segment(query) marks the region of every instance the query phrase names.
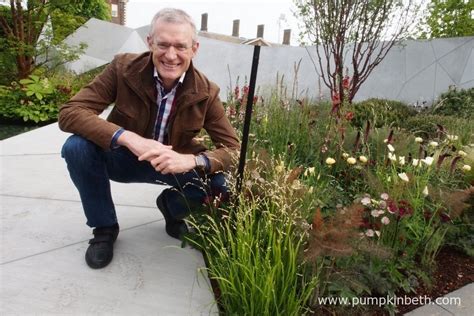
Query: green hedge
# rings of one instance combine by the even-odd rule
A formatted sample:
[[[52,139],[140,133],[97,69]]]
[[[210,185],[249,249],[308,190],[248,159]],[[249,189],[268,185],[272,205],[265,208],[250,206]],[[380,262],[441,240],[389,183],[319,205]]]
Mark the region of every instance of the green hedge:
[[[358,103],[354,103],[355,114],[352,122],[353,126],[361,128],[365,125],[367,121],[370,121],[372,126],[378,127],[389,126],[399,127],[406,118],[414,115],[417,113],[415,109],[402,102],[391,100],[373,98]]]
[[[432,114],[450,116],[454,116],[469,119],[474,119],[474,88],[464,89],[450,88],[448,91],[440,95],[438,99],[430,110],[429,112]]]

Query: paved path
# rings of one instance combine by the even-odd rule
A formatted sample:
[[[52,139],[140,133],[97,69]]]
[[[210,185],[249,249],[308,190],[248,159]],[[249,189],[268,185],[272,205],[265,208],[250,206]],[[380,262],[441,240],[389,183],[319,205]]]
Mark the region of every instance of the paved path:
[[[1,247],[0,254],[0,315],[53,314],[88,315],[94,314],[133,315],[201,315],[218,314],[207,277],[203,273],[204,262],[201,253],[191,248],[181,248],[178,241],[167,236],[164,229],[164,220],[154,204],[157,195],[165,187],[146,184],[131,184],[127,185],[112,183],[113,197],[116,204],[121,231],[116,243],[114,259],[108,267],[98,270],[89,269],[84,260],[84,255],[92,231],[86,226],[78,193],[69,178],[65,163],[60,156],[60,149],[68,134],[60,132],[56,123],[0,142],[0,177],[1,181],[0,208]]]

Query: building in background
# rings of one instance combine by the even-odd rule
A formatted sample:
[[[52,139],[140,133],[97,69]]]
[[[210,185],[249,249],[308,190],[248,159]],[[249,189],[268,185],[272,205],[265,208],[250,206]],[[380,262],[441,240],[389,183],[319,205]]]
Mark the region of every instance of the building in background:
[[[111,22],[121,25],[125,25],[126,11],[126,4],[129,0],[107,0],[111,7]]]

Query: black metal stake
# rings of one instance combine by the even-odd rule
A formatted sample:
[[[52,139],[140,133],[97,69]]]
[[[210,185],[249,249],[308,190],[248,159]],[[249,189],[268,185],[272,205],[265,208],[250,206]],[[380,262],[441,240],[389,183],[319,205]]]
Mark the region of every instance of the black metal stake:
[[[248,96],[247,97],[247,102],[244,123],[242,139],[240,155],[238,170],[237,185],[237,192],[240,192],[242,183],[245,164],[249,133],[251,120],[252,111],[254,95],[255,91],[256,79],[258,67],[260,51],[260,46],[256,45],[254,49],[252,65],[250,79]]]

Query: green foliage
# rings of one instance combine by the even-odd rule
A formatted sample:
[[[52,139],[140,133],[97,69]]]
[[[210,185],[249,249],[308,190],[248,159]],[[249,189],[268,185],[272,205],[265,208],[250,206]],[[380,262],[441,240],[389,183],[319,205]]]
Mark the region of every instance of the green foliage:
[[[474,10],[474,1],[470,0],[432,0],[428,6],[428,15],[422,26],[428,29],[422,31],[420,38],[441,38],[467,36],[474,36],[474,20],[472,13]]]
[[[472,119],[459,118],[454,116],[450,116],[436,115],[420,113],[420,114],[406,118],[406,120],[402,122],[401,126],[411,132],[424,138],[430,138],[432,139],[437,138],[441,135],[446,133],[445,130],[450,131],[451,134],[458,135],[463,143],[469,143],[474,141],[474,126],[472,123]]]
[[[210,214],[192,218],[191,223],[196,229],[196,235],[191,240],[192,244],[205,251],[208,262],[208,276],[219,285],[220,296],[218,301],[223,313],[227,315],[304,315],[307,311],[307,303],[317,282],[317,277],[305,275],[304,263],[300,255],[304,245],[304,231],[301,226],[304,222],[301,217],[307,211],[301,208],[306,189],[299,184],[293,171],[287,170],[274,171],[272,167],[273,161],[258,156],[248,162],[249,166],[246,173],[246,179],[260,179],[255,182],[245,180],[241,193],[233,190],[236,201],[229,204],[225,208],[217,209],[210,206]],[[288,185],[282,186],[281,181],[285,181]]]
[[[50,122],[56,120],[59,110],[59,106],[71,97],[71,88],[58,84],[53,84],[46,78],[41,78],[35,75],[31,75],[28,79],[23,79],[18,83],[14,82],[9,86],[0,86],[0,118],[7,121],[16,122],[20,121],[27,122],[41,123]]]
[[[417,113],[416,110],[402,102],[398,101],[373,98],[363,101],[354,104],[355,114],[351,122],[353,126],[360,128],[364,127],[368,120],[372,126],[379,128],[385,126],[398,127],[402,125],[403,121]]]
[[[73,0],[42,1],[28,1],[26,9],[17,1],[12,7],[7,9],[0,7],[0,46],[1,50],[0,54],[1,68],[7,70],[7,78],[1,81],[2,84],[9,84],[13,79],[18,80],[26,78],[37,68],[45,66],[54,69],[66,62],[76,59],[84,51],[85,45],[69,46],[62,42],[64,38],[91,17],[110,19],[107,2],[103,0],[78,1]],[[47,18],[51,17],[51,24]],[[23,31],[14,31],[19,29]]]
[[[474,119],[474,88],[464,89],[459,89],[455,87],[451,87],[448,91],[440,95],[440,96],[431,109],[430,113],[437,115],[455,116],[457,117],[469,119]]]
[[[91,18],[96,18],[101,20],[110,21],[111,17],[110,12],[110,6],[106,0],[87,0],[83,1],[78,1],[72,6],[65,6],[60,10],[56,10],[51,13],[51,17],[54,31],[54,37],[56,42],[61,41],[73,32],[79,27]]]
[[[297,224],[305,219],[312,224],[304,242],[302,275],[316,280],[314,294],[307,304],[316,311],[349,312],[342,307],[320,306],[319,297],[352,297],[393,295],[400,290],[409,292],[428,282],[436,255],[447,242],[455,242],[468,251],[472,244],[472,227],[460,220],[464,210],[459,204],[469,193],[467,189],[473,178],[474,149],[468,144],[473,144],[474,126],[471,120],[449,116],[419,114],[401,102],[373,99],[346,107],[346,113],[337,121],[330,113],[330,104],[307,104],[303,102],[288,102],[273,96],[257,103],[252,120],[249,156],[255,158],[255,151],[264,148],[275,160],[265,163],[267,172],[249,171],[245,183],[246,187],[257,188],[262,185],[265,189],[239,194],[238,200],[256,223],[261,217],[253,215],[268,211],[261,206],[268,206],[264,197],[255,204],[247,204],[239,199],[243,196],[248,199],[270,195],[278,201],[279,208],[299,210],[303,215],[293,215]],[[217,264],[219,282],[225,283],[223,296],[231,293],[233,304],[237,304],[236,293],[244,292],[251,293],[250,284],[260,284],[257,278],[232,278],[238,275],[255,276],[251,267],[260,267],[258,271],[271,271],[244,253],[235,251],[242,244],[250,245],[255,250],[258,243],[248,236],[268,236],[273,227],[279,227],[275,222],[268,226],[254,226],[247,235],[234,232],[247,230],[240,226],[207,230],[213,238],[205,249],[216,249],[210,256],[223,258],[209,263],[210,270]],[[312,199],[280,199],[294,184],[305,189],[305,195]],[[234,124],[241,127],[243,118],[232,102],[227,102],[227,110]],[[232,214],[233,210],[224,216],[232,225],[238,221]],[[280,179],[277,175],[292,168],[292,172]],[[296,225],[295,233],[304,227],[304,222]],[[270,185],[274,180],[279,184],[278,191]],[[291,269],[293,262],[280,258]],[[263,299],[252,304],[269,303]],[[392,314],[396,307],[387,307]],[[250,313],[247,308],[239,313]],[[296,177],[291,183],[286,179]],[[219,255],[217,249],[225,249]]]
[[[23,79],[19,81],[24,87],[24,91],[26,92],[26,96],[30,97],[34,95],[40,102],[44,97],[48,95],[53,93],[54,89],[50,84],[47,78],[41,79],[38,76],[32,75],[27,79]]]

